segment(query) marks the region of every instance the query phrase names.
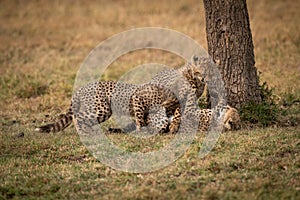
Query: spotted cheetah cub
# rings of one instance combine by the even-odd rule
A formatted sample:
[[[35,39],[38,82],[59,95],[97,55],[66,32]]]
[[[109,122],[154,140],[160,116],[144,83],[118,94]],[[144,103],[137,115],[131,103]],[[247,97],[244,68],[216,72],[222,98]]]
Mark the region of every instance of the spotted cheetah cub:
[[[220,112],[220,111],[224,112],[223,118],[221,123],[222,127],[222,132],[237,130],[241,128],[241,121],[240,116],[238,110],[228,105],[224,107],[220,107],[219,109],[198,109],[196,115],[198,119],[199,124],[198,125],[198,131],[200,132],[204,132],[208,131],[211,125],[213,116],[218,114],[215,112]],[[161,108],[156,107],[155,109],[155,113],[151,113],[151,115],[149,115],[149,125],[150,129],[153,129],[157,131],[155,132],[163,133],[167,131],[170,121],[166,115],[165,116],[165,112],[164,108],[159,107]]]

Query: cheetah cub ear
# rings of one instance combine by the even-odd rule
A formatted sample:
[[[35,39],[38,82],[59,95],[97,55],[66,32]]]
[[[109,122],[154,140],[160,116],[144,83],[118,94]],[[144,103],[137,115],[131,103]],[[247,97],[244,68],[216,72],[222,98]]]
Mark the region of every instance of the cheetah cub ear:
[[[238,110],[228,105],[226,107],[226,111],[224,116],[223,125],[224,131],[237,130],[241,128],[241,121],[240,116]]]

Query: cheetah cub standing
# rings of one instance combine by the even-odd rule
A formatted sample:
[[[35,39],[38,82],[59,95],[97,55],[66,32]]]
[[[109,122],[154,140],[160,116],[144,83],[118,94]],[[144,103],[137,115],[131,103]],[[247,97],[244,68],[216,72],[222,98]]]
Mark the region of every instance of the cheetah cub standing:
[[[56,122],[36,128],[37,132],[58,132],[63,130],[71,124],[73,119],[77,126],[81,130],[87,129],[103,122],[110,118],[113,112],[128,113],[131,115],[135,123],[135,127],[139,129],[150,124],[163,132],[167,132],[176,133],[180,124],[182,111],[198,114],[198,109],[193,105],[196,99],[202,95],[205,85],[204,78],[205,74],[205,70],[201,64],[203,60],[195,56],[189,62],[179,69],[169,69],[161,71],[152,78],[149,83],[141,85],[136,85],[124,83],[117,83],[113,81],[101,81],[88,84],[80,89],[73,95],[70,108],[66,114],[62,115]],[[201,110],[199,117],[201,124],[206,124],[211,119],[212,111],[206,110]],[[157,105],[163,108],[162,117],[157,119],[152,116],[156,116],[155,112],[162,113],[157,110]],[[176,87],[176,94],[170,89]],[[229,120],[225,127],[231,127]],[[118,102],[118,104],[112,106],[112,102]],[[114,91],[117,87],[118,94]],[[208,61],[204,57],[204,62]],[[183,103],[183,107],[179,105]]]
[[[55,122],[36,128],[36,131],[48,133],[49,132],[58,132],[63,130],[71,124],[73,119],[79,129],[84,129],[103,122],[110,118],[113,112],[112,107],[124,113],[129,113],[134,118],[135,124],[138,129],[148,123],[147,117],[151,106],[157,105],[161,105],[166,109],[166,113],[168,117],[180,114],[180,107],[178,102],[190,102],[195,100],[195,98],[201,96],[205,85],[201,71],[203,71],[200,65],[198,64],[199,58],[195,56],[189,62],[179,69],[170,69],[164,70],[156,74],[149,83],[142,85],[136,85],[124,83],[117,83],[113,81],[101,81],[87,84],[87,85],[81,88],[73,95],[70,108],[67,113],[63,115]],[[171,132],[175,133],[180,122],[180,118],[178,117],[170,122]],[[177,94],[172,93],[170,89],[176,87]],[[111,106],[112,102],[118,102],[118,105]],[[117,85],[117,96],[115,91]]]

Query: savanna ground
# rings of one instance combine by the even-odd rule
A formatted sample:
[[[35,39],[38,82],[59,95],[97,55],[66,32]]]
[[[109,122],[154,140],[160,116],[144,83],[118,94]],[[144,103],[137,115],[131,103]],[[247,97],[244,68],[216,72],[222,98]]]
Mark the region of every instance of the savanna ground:
[[[210,154],[201,160],[198,156],[198,151],[201,146],[201,138],[197,137],[185,155],[168,167],[152,173],[138,174],[116,171],[98,162],[87,150],[80,140],[73,126],[60,133],[54,134],[42,134],[33,132],[35,127],[51,120],[69,106],[74,81],[80,65],[91,50],[99,43],[114,34],[136,27],[154,26],[171,28],[189,35],[206,48],[205,25],[203,5],[197,0],[161,1],[89,1],[26,1],[0,0],[0,7],[0,126],[0,199],[66,198],[133,199],[290,199],[300,199],[300,148],[299,105],[293,103],[293,99],[300,99],[300,3],[296,0],[265,0],[249,1],[248,5],[255,48],[256,66],[261,73],[261,80],[275,88],[276,99],[284,106],[293,106],[291,113],[292,121],[287,120],[285,127],[274,125],[270,127],[249,129],[223,134]],[[143,50],[122,57],[111,65],[105,79],[116,79],[125,72],[136,65],[153,62],[174,66],[182,64],[182,60],[171,54],[161,51]],[[131,151],[148,149],[148,142],[133,143],[130,137],[122,135],[112,135],[111,139],[121,142],[121,146],[126,147]],[[157,136],[154,140],[161,144],[172,136]]]

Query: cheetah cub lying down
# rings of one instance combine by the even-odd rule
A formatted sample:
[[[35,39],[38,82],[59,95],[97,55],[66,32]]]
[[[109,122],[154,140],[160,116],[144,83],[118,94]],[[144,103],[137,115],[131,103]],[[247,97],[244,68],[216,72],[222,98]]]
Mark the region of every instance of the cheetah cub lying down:
[[[164,133],[166,129],[167,130],[170,123],[170,119],[166,116],[165,111],[163,107],[156,107],[149,113],[148,118],[148,129],[153,130],[153,132],[155,132]],[[224,132],[228,131],[237,130],[241,128],[241,121],[239,113],[236,109],[228,105],[224,107],[224,114],[222,124],[222,131]],[[214,114],[212,109],[199,109],[196,115],[199,120],[198,129],[199,132],[205,132],[209,129],[213,115]]]

